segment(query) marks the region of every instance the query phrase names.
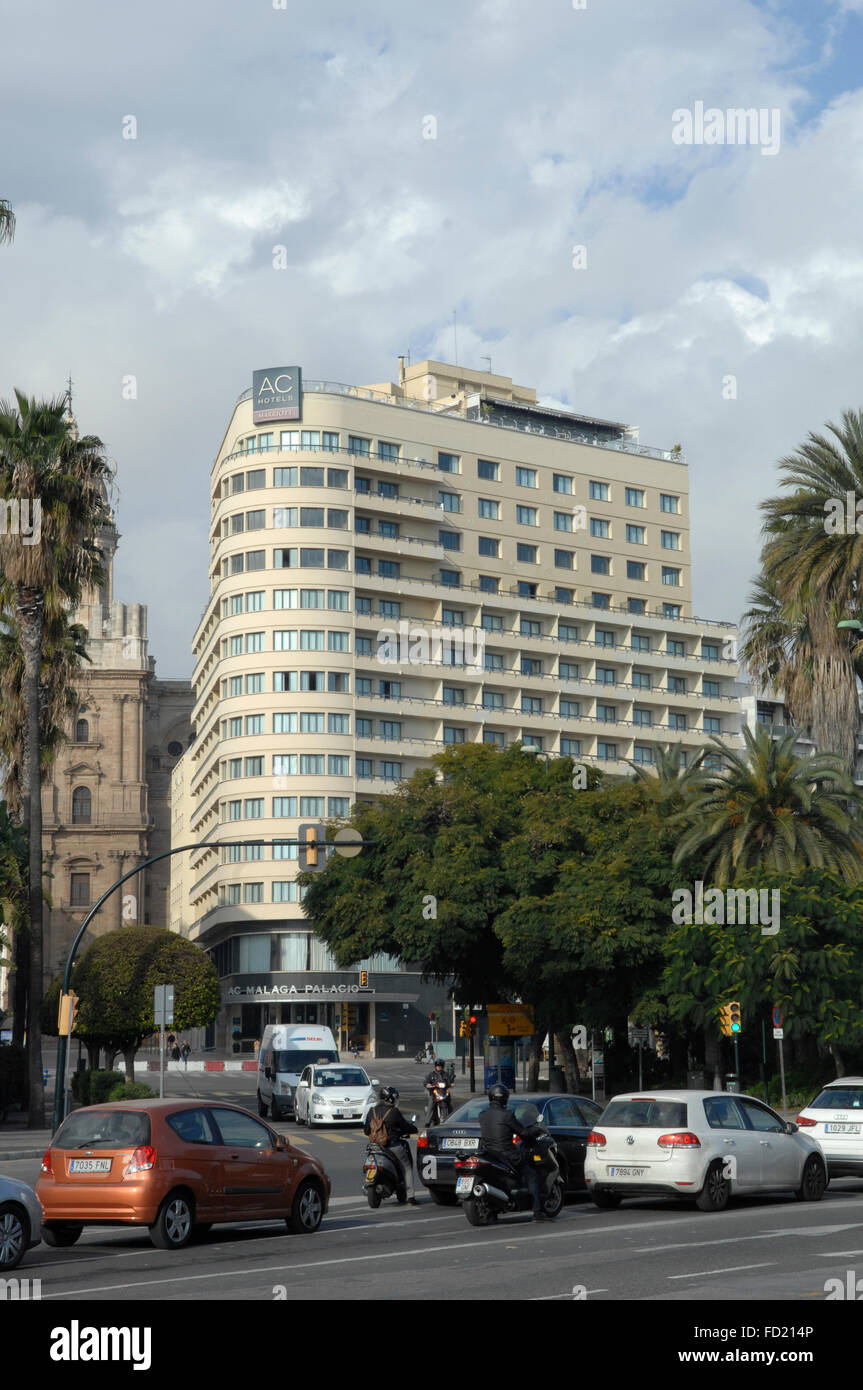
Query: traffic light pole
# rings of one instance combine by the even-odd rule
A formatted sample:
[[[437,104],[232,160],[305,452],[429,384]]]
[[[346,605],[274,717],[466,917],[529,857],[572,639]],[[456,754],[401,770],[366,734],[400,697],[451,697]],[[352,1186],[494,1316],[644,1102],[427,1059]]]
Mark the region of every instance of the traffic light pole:
[[[178,846],[147,858],[116,880],[99,898],[85,916],[69,950],[64,970],[61,993],[69,994],[72,969],[79,946],[91,922],[99,910],[118,888],[153,864],[178,853],[200,850],[214,850],[224,848],[229,844],[275,844],[277,840],[257,840],[222,842],[208,841]],[[66,1094],[65,1085],[69,1040],[61,1031],[58,1035],[58,1045],[54,1092],[52,1133],[57,1130],[65,1117]],[[328,841],[327,846],[350,857],[375,841],[359,839],[347,841],[341,851],[337,841]],[[310,841],[278,838],[280,844],[294,844],[308,848]],[[312,852],[317,861],[317,840]]]

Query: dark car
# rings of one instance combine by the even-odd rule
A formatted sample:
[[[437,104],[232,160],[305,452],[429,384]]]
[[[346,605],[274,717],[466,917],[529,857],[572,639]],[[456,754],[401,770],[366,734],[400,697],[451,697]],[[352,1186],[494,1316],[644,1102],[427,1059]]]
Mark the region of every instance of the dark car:
[[[524,1125],[534,1122],[536,1110],[558,1146],[558,1158],[567,1194],[585,1191],[584,1164],[587,1137],[602,1114],[603,1107],[588,1097],[542,1092],[511,1094],[508,1107]],[[488,1108],[488,1099],[483,1095],[475,1097],[453,1112],[444,1124],[431,1127],[421,1133],[417,1141],[417,1160],[420,1179],[437,1204],[455,1206],[456,1158],[478,1150],[480,1139],[479,1115]]]

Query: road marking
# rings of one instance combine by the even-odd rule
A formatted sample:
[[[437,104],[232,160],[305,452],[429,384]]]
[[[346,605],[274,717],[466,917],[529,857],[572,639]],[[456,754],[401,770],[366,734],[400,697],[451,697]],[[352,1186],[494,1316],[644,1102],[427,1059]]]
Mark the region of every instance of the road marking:
[[[535,1296],[528,1301],[557,1301],[561,1300],[576,1301],[581,1301],[574,1298],[570,1292],[563,1294],[542,1296]],[[585,1297],[595,1294],[610,1291],[606,1288],[596,1289],[585,1290]]]
[[[861,1222],[831,1226],[793,1228],[751,1235],[743,1235],[708,1241],[697,1241],[699,1248],[717,1245],[736,1244],[743,1241],[762,1240],[769,1240],[787,1236],[814,1236],[831,1235],[845,1230],[859,1229]],[[674,1244],[638,1248],[634,1253],[655,1253],[690,1248],[693,1242],[683,1242]]]
[[[748,1270],[758,1268],[769,1267],[776,1263],[771,1261],[752,1265],[725,1268],[686,1274],[682,1274],[671,1276],[665,1276],[670,1280],[707,1277],[707,1276]]]
[[[839,1257],[863,1255],[863,1250],[854,1250],[850,1251],[817,1252],[818,1257],[823,1258],[834,1258]]]

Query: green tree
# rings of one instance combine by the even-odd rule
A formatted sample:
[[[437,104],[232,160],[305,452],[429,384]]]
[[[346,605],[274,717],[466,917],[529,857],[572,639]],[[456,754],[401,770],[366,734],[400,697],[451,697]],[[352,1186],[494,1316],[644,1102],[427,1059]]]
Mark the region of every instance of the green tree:
[[[72,607],[78,602],[84,585],[102,581],[104,565],[94,538],[108,517],[106,489],[110,474],[101,439],[81,437],[67,409],[66,396],[50,401],[36,401],[17,391],[15,404],[0,403],[0,495],[10,504],[29,507],[31,528],[5,528],[0,538],[0,574],[14,594],[13,607],[23,658],[23,695],[26,712],[24,797],[21,815],[29,836],[28,893],[29,919],[29,964],[28,1045],[30,1093],[29,1126],[40,1127],[44,1124],[41,1078],[42,1063],[40,1026],[43,964],[42,812],[40,789],[41,759],[41,677],[45,646],[46,595],[59,595]]]
[[[761,869],[794,870],[810,865],[837,869],[850,879],[856,879],[861,872],[863,844],[859,814],[860,798],[837,756],[827,754],[799,757],[794,753],[797,734],[793,731],[776,740],[760,725],[755,733],[744,727],[745,753],[739,754],[714,737],[711,741],[720,758],[721,766],[701,769],[676,819],[684,827],[675,855],[675,863],[689,857],[698,859],[701,879],[712,877],[720,886]]]
[[[0,245],[13,240],[15,229],[15,216],[10,203],[4,199],[0,199]]]
[[[200,948],[176,934],[155,926],[131,926],[102,935],[85,951],[73,969],[71,986],[79,999],[74,1034],[91,1047],[96,1046],[124,1054],[127,1082],[134,1083],[134,1057],[144,1038],[155,1030],[153,1003],[155,985],[171,984],[175,986],[174,1025],[179,1031],[210,1024],[222,1005],[218,978],[213,965]],[[57,979],[47,995],[42,1020],[45,1031],[57,1035],[57,1001],[61,984]]]

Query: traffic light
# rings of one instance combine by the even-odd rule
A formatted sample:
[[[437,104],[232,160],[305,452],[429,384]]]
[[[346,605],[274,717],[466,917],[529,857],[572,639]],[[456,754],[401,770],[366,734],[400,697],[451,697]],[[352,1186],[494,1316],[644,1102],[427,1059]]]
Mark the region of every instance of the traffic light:
[[[362,969],[359,973],[359,980],[360,988],[368,988],[368,971]]]
[[[463,1018],[459,1023],[459,1036],[463,1037],[466,1036],[466,1032],[467,1024]]]
[[[474,1014],[470,1014],[463,1024],[464,1032],[464,1036],[471,1038],[475,1035],[477,1022],[477,1016]]]
[[[734,1036],[742,1032],[742,1020],[741,1007],[739,1001],[732,1001],[720,1007],[720,1028],[723,1036]]]
[[[73,991],[67,994],[61,993],[59,1000],[58,1021],[58,1028],[60,1036],[67,1036],[71,1033],[74,1026],[76,1007],[79,998]]]
[[[325,841],[325,828],[322,823],[306,823],[300,825],[298,829],[299,849],[298,857],[300,870],[318,870],[324,867],[326,857],[324,849]]]

